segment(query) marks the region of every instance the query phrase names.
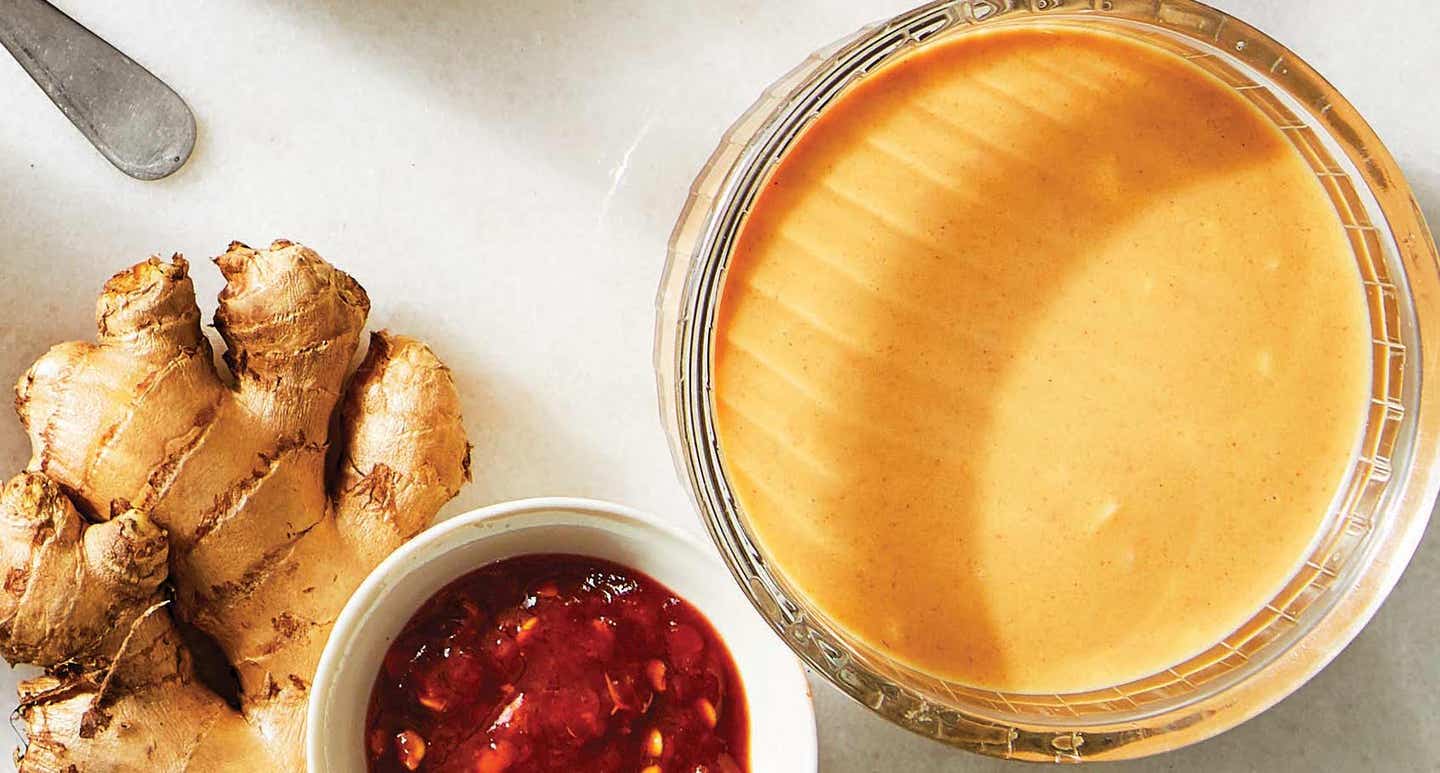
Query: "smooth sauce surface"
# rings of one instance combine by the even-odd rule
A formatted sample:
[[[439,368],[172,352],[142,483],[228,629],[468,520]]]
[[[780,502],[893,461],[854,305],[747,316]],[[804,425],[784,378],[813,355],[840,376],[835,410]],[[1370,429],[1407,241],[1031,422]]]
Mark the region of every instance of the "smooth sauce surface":
[[[1160,671],[1211,646],[1261,608],[1299,564],[1334,496],[1358,436],[1370,378],[1369,328],[1359,275],[1344,229],[1308,165],[1273,125],[1238,95],[1178,56],[1109,33],[1031,26],[969,35],[913,55],[871,76],[829,108],[786,155],[754,205],[733,256],[722,297],[715,354],[716,423],[726,468],[750,525],[781,571],[833,620],[875,647],[928,672],[989,689],[1052,693],[1099,688]]]

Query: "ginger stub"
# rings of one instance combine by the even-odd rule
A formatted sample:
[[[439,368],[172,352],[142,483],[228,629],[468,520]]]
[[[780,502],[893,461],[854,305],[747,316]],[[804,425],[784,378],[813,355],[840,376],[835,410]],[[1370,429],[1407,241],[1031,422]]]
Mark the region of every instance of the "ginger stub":
[[[98,300],[96,342],[59,344],[38,360],[16,386],[16,407],[34,450],[28,468],[0,489],[0,554],[5,580],[0,599],[0,656],[45,668],[44,676],[22,683],[19,714],[29,741],[15,756],[20,771],[304,770],[304,717],[310,682],[331,626],[351,592],[374,565],[425,526],[468,478],[469,452],[452,374],[422,342],[384,332],[374,333],[362,365],[346,378],[370,304],[363,287],[303,246],[278,240],[266,251],[235,243],[215,261],[226,281],[213,322],[224,342],[228,377],[215,365],[184,258],[150,259],[111,277]],[[238,709],[201,680],[191,626],[215,641],[238,681]]]

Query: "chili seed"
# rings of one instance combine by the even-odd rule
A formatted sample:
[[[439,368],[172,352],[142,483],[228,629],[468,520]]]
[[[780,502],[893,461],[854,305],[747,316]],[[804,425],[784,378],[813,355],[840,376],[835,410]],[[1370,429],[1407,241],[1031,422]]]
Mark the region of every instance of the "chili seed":
[[[443,698],[434,694],[427,690],[422,692],[417,699],[420,704],[431,711],[438,712],[444,711],[449,703]]]
[[[417,769],[425,756],[426,744],[423,738],[413,730],[406,730],[398,733],[395,737],[398,759],[407,770],[413,771]]]
[[[707,698],[699,698],[695,704],[696,708],[705,724],[710,728],[715,728],[718,722],[718,713],[716,707]]]
[[[523,643],[531,635],[538,624],[538,617],[531,616],[526,618],[519,625],[516,637],[516,643]]]
[[[657,758],[662,756],[664,748],[663,736],[658,728],[652,728],[647,737],[646,744],[646,751],[649,756]]]
[[[646,664],[645,671],[650,684],[656,692],[665,692],[666,688],[666,675],[667,669],[665,663],[657,659],[652,659]]]

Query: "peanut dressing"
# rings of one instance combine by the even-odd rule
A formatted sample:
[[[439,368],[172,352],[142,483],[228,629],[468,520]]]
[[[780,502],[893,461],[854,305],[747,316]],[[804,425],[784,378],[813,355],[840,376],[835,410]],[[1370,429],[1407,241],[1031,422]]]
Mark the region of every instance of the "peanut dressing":
[[[1056,25],[977,32],[914,54],[870,76],[828,108],[781,160],[747,218],[726,275],[715,347],[715,418],[725,465],[751,528],[782,573],[832,620],[865,642],[924,671],[987,689],[1051,693],[1100,688],[1160,671],[1216,643],[1260,609],[1300,564],[1348,466],[1370,390],[1369,326],[1358,271],[1341,222],[1306,162],[1272,123],[1239,94],[1176,54],[1113,34]]]

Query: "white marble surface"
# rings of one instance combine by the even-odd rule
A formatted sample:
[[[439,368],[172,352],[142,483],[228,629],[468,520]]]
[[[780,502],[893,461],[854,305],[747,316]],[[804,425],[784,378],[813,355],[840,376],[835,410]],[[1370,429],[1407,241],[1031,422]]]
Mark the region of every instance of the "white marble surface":
[[[693,176],[727,125],[768,83],[818,46],[911,4],[909,0],[623,0],[495,2],[370,0],[131,0],[121,3],[65,1],[61,5],[169,81],[193,105],[202,133],[196,154],[181,174],[160,183],[132,182],[109,167],[8,58],[0,57],[0,380],[10,382],[53,341],[90,336],[93,293],[110,273],[147,254],[180,251],[197,260],[216,255],[231,238],[262,244],[279,235],[306,242],[359,278],[374,299],[373,324],[423,336],[448,360],[459,376],[476,451],[476,479],[448,512],[504,499],[543,494],[573,494],[619,500],[698,528],[672,468],[656,410],[651,362],[652,301],[669,229]],[[1248,725],[1194,748],[1116,770],[1440,770],[1432,737],[1440,722],[1440,540],[1433,531],[1392,597],[1361,637],[1309,686]],[[1360,106],[1405,168],[1432,222],[1440,222],[1440,45],[1440,5],[1422,0],[1358,3],[1351,0],[1230,0],[1222,4],[1298,50]],[[823,771],[990,770],[1013,766],[956,752],[889,726],[817,681]],[[17,422],[0,421],[0,466],[7,474],[23,465],[28,451]],[[199,261],[196,285],[207,300],[220,288],[216,271]],[[9,711],[12,677],[0,673],[0,710]]]

